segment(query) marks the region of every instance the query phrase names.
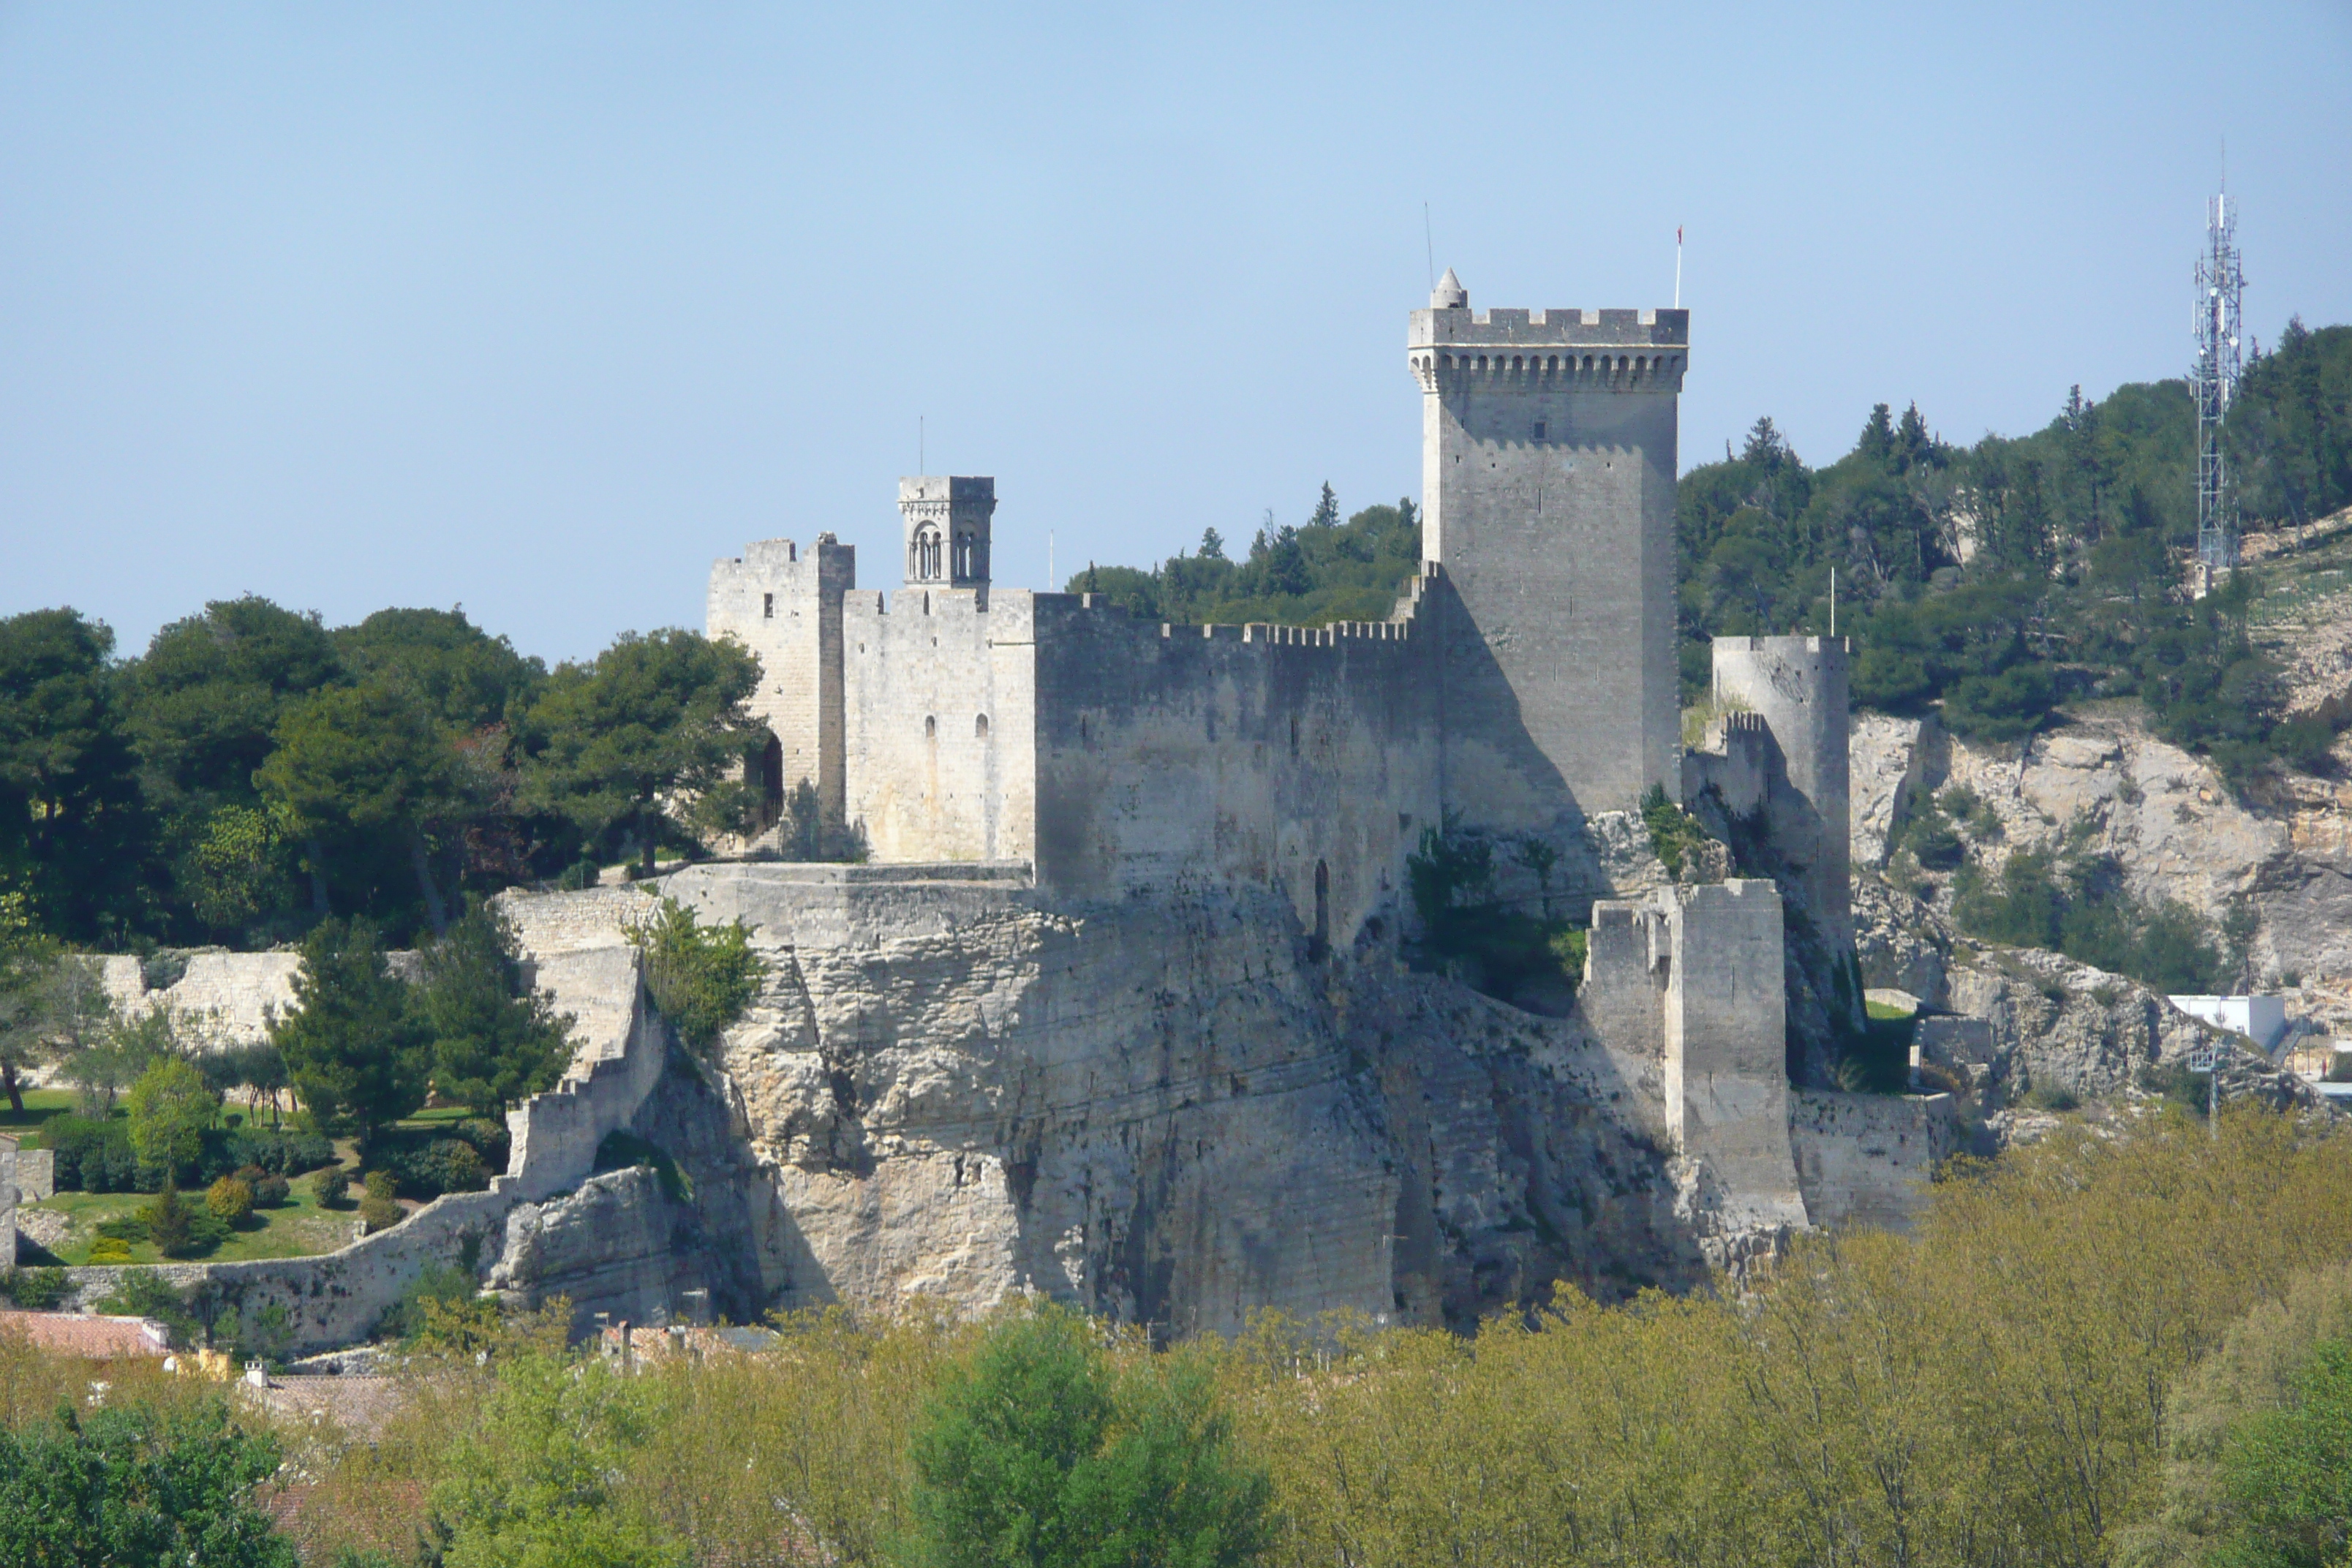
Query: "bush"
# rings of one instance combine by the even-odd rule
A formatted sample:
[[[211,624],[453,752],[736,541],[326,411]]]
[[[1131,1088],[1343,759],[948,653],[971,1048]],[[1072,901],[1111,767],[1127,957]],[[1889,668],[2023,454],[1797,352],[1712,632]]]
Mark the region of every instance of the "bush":
[[[213,1184],[206,1193],[205,1206],[212,1215],[228,1226],[234,1226],[250,1216],[255,1204],[255,1191],[248,1184],[232,1175],[223,1177]]]
[[[644,952],[647,986],[659,1011],[669,1021],[682,1044],[698,1052],[708,1052],[755,996],[767,966],[748,945],[748,932],[740,921],[719,926],[700,926],[692,910],[665,896],[655,910],[631,928],[629,940]]]
[[[193,1238],[193,1215],[173,1184],[167,1180],[153,1203],[140,1210],[140,1217],[144,1220],[151,1238],[164,1257],[171,1258],[184,1256],[191,1248]]]
[[[428,1301],[446,1308],[467,1306],[475,1300],[478,1292],[478,1281],[469,1271],[450,1264],[439,1263],[427,1266],[384,1316],[375,1330],[375,1338],[410,1340],[425,1328],[429,1315],[425,1309]]]
[[[51,1119],[42,1130],[43,1143],[54,1152],[55,1184],[59,1191],[121,1192],[140,1190],[138,1164],[125,1122],[68,1114]]]
[[[488,1172],[480,1152],[469,1142],[444,1137],[421,1147],[396,1148],[384,1151],[385,1166],[401,1192],[426,1200],[449,1192],[481,1191],[488,1186]]]
[[[274,1173],[264,1173],[251,1184],[253,1191],[255,1206],[273,1209],[283,1206],[290,1198],[290,1184],[285,1176]]]
[[[336,1209],[345,1205],[351,1183],[351,1172],[346,1168],[337,1163],[321,1170],[312,1177],[312,1186],[315,1198],[322,1208]]]
[[[172,1344],[184,1348],[195,1336],[199,1329],[185,1297],[150,1268],[131,1268],[120,1276],[115,1291],[97,1303],[96,1311],[104,1314],[150,1318],[166,1326]]]
[[[131,1249],[129,1242],[115,1237],[101,1236],[93,1241],[88,1256],[88,1262],[95,1267],[130,1264],[131,1260]]]
[[[363,1194],[359,1205],[359,1215],[370,1234],[389,1228],[403,1220],[404,1212],[395,1200],[395,1182],[389,1172],[376,1171],[366,1173],[363,1184]]]
[[[47,1310],[54,1309],[64,1300],[69,1288],[68,1274],[62,1268],[12,1268],[0,1279],[0,1288],[17,1307],[28,1310]]]

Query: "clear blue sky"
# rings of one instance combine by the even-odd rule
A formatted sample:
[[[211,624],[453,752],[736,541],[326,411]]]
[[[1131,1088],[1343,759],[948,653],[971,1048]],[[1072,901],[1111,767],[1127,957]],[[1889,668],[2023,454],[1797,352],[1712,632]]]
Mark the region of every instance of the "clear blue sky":
[[[932,470],[996,475],[999,582],[1045,586],[1049,529],[1063,575],[1093,559],[1139,563],[1194,543],[1206,525],[1244,542],[1266,510],[1302,521],[1327,478],[1347,509],[1417,491],[1418,397],[1402,364],[1406,311],[1426,300],[1423,205],[1478,308],[1669,304],[1675,226],[1685,225],[1693,352],[1682,420],[1685,467],[1770,413],[1812,461],[1843,452],[1874,401],[1916,401],[1948,438],[2040,426],[2067,392],[2179,374],[2189,355],[2189,271],[2225,136],[2256,332],[2352,319],[2352,3],[2330,0],[2247,5],[1008,6],[109,5],[0,6],[0,613],[69,602],[117,627],[125,652],[206,599],[251,591],[346,622],[386,604],[450,605],[551,658],[590,655],[620,629],[699,624],[708,563],[750,538],[833,531],[860,547],[865,586],[896,584],[895,477],[915,468],[919,416]]]

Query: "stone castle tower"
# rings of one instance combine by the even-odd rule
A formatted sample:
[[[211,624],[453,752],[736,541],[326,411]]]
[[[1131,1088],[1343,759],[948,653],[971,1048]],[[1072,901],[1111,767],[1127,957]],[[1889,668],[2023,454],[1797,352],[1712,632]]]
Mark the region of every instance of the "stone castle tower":
[[[1688,351],[1686,310],[1470,310],[1466,292],[1450,268],[1424,310],[1411,313],[1410,365],[1423,393],[1423,556],[1442,567],[1453,609],[1444,631],[1444,802],[1472,825],[1504,830],[1547,826],[1560,817],[1632,807],[1652,784],[1680,794],[1674,539],[1679,394]]]
[[[990,531],[995,502],[992,477],[921,476],[900,479],[898,505],[904,521],[906,546],[905,584],[915,587],[984,588],[989,583]]]

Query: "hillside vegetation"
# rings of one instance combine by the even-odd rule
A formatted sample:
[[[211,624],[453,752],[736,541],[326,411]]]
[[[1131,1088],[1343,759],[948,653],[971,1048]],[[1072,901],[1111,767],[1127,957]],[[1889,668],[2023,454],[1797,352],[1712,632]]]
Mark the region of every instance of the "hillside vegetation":
[[[2217,1137],[2177,1111],[2062,1136],[1939,1183],[1916,1238],[1867,1231],[1806,1237],[1752,1295],[1647,1296],[1612,1309],[1564,1293],[1545,1312],[1489,1321],[1475,1335],[1265,1318],[1246,1335],[1153,1352],[1139,1336],[1020,1303],[981,1323],[920,1312],[869,1322],[835,1311],[790,1317],[772,1349],[656,1360],[632,1379],[609,1360],[564,1352],[556,1318],[500,1321],[488,1305],[420,1304],[404,1411],[376,1435],[289,1429],[284,1520],[311,1563],[1178,1563],[1323,1565],[1910,1565],[1916,1567],[2338,1560],[2351,1519],[2346,1341],[2352,1321],[2352,1143],[2250,1109],[2225,1116]],[[79,1374],[0,1344],[0,1424],[38,1429]],[[121,1407],[187,1395],[131,1373],[111,1398]],[[562,1555],[564,1542],[599,1542],[602,1555]]]

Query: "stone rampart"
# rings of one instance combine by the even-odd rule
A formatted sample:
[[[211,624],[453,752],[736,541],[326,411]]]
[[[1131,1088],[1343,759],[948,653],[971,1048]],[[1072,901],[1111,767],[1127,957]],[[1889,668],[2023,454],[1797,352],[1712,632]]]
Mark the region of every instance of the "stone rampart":
[[[1728,1226],[1746,1229],[1807,1223],[1791,1154],[1786,1061],[1783,938],[1780,900],[1771,881],[1738,880],[1670,889],[1665,913],[1674,947],[1664,1013],[1664,1113],[1677,1147],[1695,1170],[1695,1184]]]
[[[1440,818],[1438,693],[1428,640],[1415,619],[1307,628],[1148,624],[1079,595],[1036,595],[1037,882],[1055,894],[1086,899],[1209,880],[1283,889],[1310,933],[1344,944],[1397,889],[1406,852]]]
[[[1034,858],[1036,749],[1034,742],[1037,637],[1032,593],[932,586],[847,594],[843,607],[845,817],[879,861],[1028,861]]]
[[[1926,1200],[1926,1188],[1939,1164],[1961,1150],[1965,1135],[1952,1095],[1897,1097],[1818,1090],[1793,1090],[1790,1097],[1790,1135],[1807,1212],[1813,1226],[1827,1228],[1860,1224],[1906,1230]]]
[[[172,985],[150,991],[146,985],[140,958],[119,955],[99,959],[102,986],[121,1016],[130,1016],[162,1008],[186,1026],[194,1038],[214,1048],[257,1043],[267,1038],[272,1018],[293,1007],[292,983],[300,967],[299,954],[289,952],[243,952],[200,951],[186,954],[186,970]]]
[[[1718,703],[1744,708],[1760,719],[1773,743],[1773,770],[1768,797],[1772,847],[1794,873],[1809,913],[1834,952],[1852,948],[1850,788],[1848,716],[1848,645],[1843,637],[1716,637],[1712,651],[1714,692]]]

